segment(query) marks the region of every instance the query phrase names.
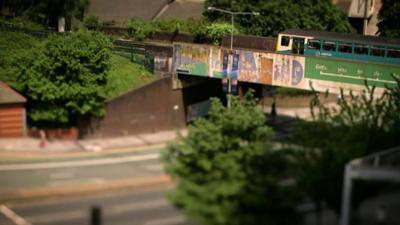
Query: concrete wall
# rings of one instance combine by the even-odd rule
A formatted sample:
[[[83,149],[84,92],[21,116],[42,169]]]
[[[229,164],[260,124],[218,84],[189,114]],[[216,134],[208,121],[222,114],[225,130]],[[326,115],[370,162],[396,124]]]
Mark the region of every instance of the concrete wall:
[[[91,118],[85,121],[82,121],[79,127],[81,138],[97,138],[130,135],[145,133],[150,133],[165,130],[169,130],[186,126],[186,112],[189,105],[209,99],[212,96],[221,97],[221,85],[220,80],[212,79],[207,79],[197,85],[182,89],[173,90],[172,85],[172,81],[170,77],[165,77],[143,87],[116,98],[109,101],[106,108],[107,115],[102,119],[96,118]]]

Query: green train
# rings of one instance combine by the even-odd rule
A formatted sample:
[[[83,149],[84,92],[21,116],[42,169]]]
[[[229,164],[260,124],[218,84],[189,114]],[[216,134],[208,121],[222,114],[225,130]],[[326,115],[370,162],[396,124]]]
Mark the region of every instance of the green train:
[[[383,38],[372,36],[366,36],[355,34],[329,32],[315,31],[309,31],[297,29],[291,29],[280,33],[278,37],[276,49],[279,52],[289,54],[299,54],[307,56],[319,56],[362,61],[374,62],[400,65],[400,39]]]

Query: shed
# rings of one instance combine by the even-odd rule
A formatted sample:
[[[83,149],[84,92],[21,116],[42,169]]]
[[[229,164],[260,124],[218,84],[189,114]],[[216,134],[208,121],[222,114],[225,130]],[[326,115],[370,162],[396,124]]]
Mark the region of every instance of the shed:
[[[6,84],[0,80],[0,138],[5,137],[23,137],[26,133],[26,117],[25,108],[26,98],[25,98]]]

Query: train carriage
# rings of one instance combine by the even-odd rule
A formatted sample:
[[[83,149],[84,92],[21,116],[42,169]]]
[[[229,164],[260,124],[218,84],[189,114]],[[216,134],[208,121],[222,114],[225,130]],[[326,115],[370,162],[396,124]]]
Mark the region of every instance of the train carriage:
[[[291,29],[280,33],[278,36],[277,47],[277,51],[286,54],[300,54],[308,56],[320,56],[338,58],[353,60],[367,61],[400,65],[400,40],[398,39],[384,38],[372,36],[366,36],[354,34],[316,31],[310,31],[295,29]]]

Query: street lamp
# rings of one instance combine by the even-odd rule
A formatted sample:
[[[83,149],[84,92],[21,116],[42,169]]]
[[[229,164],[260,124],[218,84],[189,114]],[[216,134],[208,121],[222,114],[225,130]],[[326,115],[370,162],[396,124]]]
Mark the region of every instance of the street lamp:
[[[231,16],[231,31],[230,46],[231,53],[233,49],[233,41],[234,23],[234,16],[237,15],[252,15],[257,16],[261,14],[258,12],[234,12],[227,10],[216,8],[211,6],[206,9],[209,11],[216,11],[228,14],[232,15]],[[232,93],[231,92],[231,83],[230,74],[228,77],[228,94]],[[227,103],[227,107],[230,108],[230,101],[228,97]]]
[[[261,14],[258,12],[234,12],[222,9],[216,8],[211,6],[206,9],[209,11],[216,11],[229,14],[231,15],[231,39],[230,48],[232,51],[233,47],[233,41],[234,23],[234,16],[237,15],[252,15],[257,16]]]

